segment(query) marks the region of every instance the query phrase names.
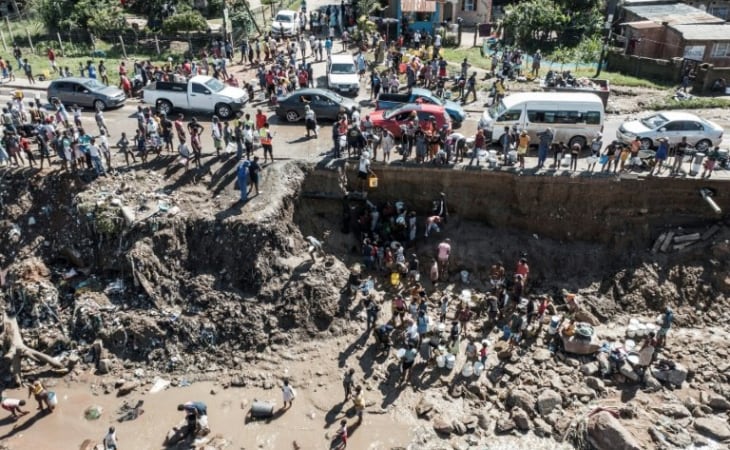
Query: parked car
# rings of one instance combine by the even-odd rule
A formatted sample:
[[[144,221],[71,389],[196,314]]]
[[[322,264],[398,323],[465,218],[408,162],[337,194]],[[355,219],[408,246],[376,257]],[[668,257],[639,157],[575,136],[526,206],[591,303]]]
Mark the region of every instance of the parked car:
[[[360,86],[360,79],[355,62],[352,55],[349,54],[331,55],[327,63],[327,87],[332,90],[342,94],[357,96]]]
[[[400,107],[389,110],[376,110],[370,114],[371,121],[376,129],[378,128],[387,129],[397,138],[401,136],[401,126],[407,124],[411,113],[415,111],[419,120],[421,126],[433,116],[436,120],[436,125],[439,130],[444,124],[451,128],[451,121],[449,116],[444,107],[439,105],[423,104],[407,104]]]
[[[617,131],[617,139],[625,143],[629,143],[637,137],[641,140],[642,148],[647,149],[654,147],[660,137],[666,138],[669,144],[673,145],[681,141],[682,137],[686,137],[688,143],[694,146],[699,151],[705,151],[712,146],[716,146],[721,143],[724,129],[715,123],[701,118],[691,113],[670,111],[653,114],[641,119],[624,122]]]
[[[298,13],[291,10],[280,10],[272,20],[271,31],[272,36],[276,37],[283,36],[295,36],[299,34],[301,30],[301,25]]]
[[[277,101],[276,115],[290,122],[296,122],[304,118],[304,113],[305,105],[309,105],[315,113],[318,120],[321,119],[336,120],[340,110],[344,109],[349,116],[357,104],[354,100],[343,97],[336,93],[325,89],[299,89],[285,96],[279,97]]]
[[[87,107],[104,110],[104,109],[123,106],[126,100],[126,96],[122,90],[116,87],[104,85],[96,79],[76,77],[70,77],[57,79],[52,81],[47,89],[47,96],[50,103],[52,98],[57,98],[64,104],[71,105],[76,104],[83,107]]]
[[[398,94],[383,93],[379,95],[376,105],[376,109],[381,110],[391,109],[407,103],[419,103],[432,104],[444,106],[452,121],[455,127],[459,126],[466,118],[466,113],[463,108],[459,103],[453,101],[440,99],[429,90],[420,88],[412,88],[410,93]]]
[[[227,120],[233,117],[235,113],[243,108],[248,99],[248,95],[245,90],[229,86],[212,77],[199,75],[193,77],[185,83],[156,81],[143,88],[143,102],[153,104],[160,113],[170,114],[175,109],[200,112],[217,115],[221,120]]]

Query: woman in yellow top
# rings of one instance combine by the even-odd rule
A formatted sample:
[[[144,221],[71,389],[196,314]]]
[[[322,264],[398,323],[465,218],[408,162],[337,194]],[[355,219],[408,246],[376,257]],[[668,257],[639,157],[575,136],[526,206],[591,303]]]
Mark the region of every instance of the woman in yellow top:
[[[522,130],[519,136],[518,140],[517,153],[520,169],[525,169],[525,156],[527,152],[530,142],[530,138],[526,131]]]
[[[54,410],[53,409],[48,402],[48,392],[39,380],[33,380],[31,384],[28,385],[28,398],[32,394],[38,403],[38,410],[48,409],[50,411]]]

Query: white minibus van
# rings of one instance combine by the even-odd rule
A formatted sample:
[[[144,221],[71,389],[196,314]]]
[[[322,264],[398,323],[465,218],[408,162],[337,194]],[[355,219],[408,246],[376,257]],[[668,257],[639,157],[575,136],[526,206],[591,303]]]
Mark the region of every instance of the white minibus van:
[[[531,138],[531,144],[538,144],[537,134],[550,127],[554,134],[554,142],[563,142],[569,146],[579,143],[583,148],[602,130],[605,116],[603,103],[597,95],[589,93],[570,93],[530,92],[508,95],[498,103],[485,110],[478,124],[479,129],[484,130],[487,141],[499,142],[505,128],[516,126],[517,130],[526,130]]]

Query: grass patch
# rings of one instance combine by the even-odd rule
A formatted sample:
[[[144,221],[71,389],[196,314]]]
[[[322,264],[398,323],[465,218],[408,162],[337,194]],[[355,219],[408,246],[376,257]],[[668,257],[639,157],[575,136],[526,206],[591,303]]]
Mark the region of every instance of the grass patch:
[[[464,58],[468,58],[469,63],[474,67],[486,70],[491,70],[491,58],[485,58],[481,56],[480,47],[472,47],[470,48],[442,48],[441,53],[449,62],[460,64]],[[617,72],[602,70],[599,78],[609,80],[610,84],[618,86],[651,88],[661,90],[665,89],[672,86],[672,84],[654,81],[622,74]],[[577,66],[573,63],[561,64],[555,63],[551,64],[544,61],[540,72],[543,77],[548,70],[570,70],[575,76],[592,78],[595,74],[596,70],[595,68]],[[527,64],[523,64],[523,69],[527,67],[529,68]]]
[[[689,99],[681,100],[675,100],[672,96],[668,96],[661,99],[656,100],[646,105],[646,108],[652,110],[700,109],[721,108],[730,108],[730,100],[722,98],[710,97],[693,97]]]

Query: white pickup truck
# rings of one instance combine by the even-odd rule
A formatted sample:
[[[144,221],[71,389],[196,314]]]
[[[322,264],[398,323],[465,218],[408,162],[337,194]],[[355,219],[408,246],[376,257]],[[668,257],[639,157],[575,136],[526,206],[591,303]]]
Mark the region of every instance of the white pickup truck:
[[[156,81],[143,88],[143,102],[154,105],[158,112],[169,115],[176,109],[214,114],[224,121],[233,118],[236,112],[242,110],[249,97],[245,90],[229,86],[210,76],[199,75],[191,78],[185,83]]]

